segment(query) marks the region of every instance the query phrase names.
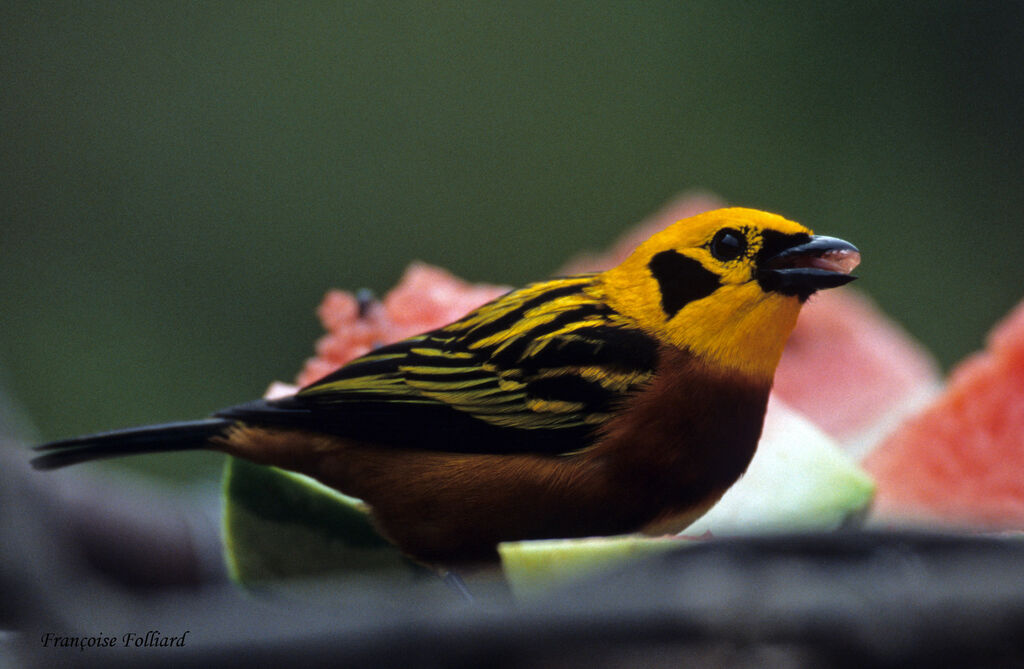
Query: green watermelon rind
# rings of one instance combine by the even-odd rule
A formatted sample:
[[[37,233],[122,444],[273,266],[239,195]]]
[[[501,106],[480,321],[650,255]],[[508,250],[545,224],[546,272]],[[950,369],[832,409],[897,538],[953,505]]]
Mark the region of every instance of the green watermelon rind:
[[[521,600],[536,598],[550,591],[552,587],[562,586],[633,561],[690,546],[694,541],[673,537],[654,538],[637,535],[617,536],[570,539],[536,540],[500,543],[498,549],[504,574],[513,593]]]
[[[359,500],[342,494],[306,476],[229,457],[226,463],[223,484],[223,535],[224,553],[230,577],[241,585],[292,578],[301,578],[335,572],[361,572],[411,574],[422,572],[423,568],[409,560],[376,531],[365,507]]]

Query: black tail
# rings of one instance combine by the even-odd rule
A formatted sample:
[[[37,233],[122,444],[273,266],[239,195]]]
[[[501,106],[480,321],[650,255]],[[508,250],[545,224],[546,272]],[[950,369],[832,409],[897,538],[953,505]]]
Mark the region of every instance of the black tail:
[[[116,430],[48,443],[34,449],[46,453],[30,461],[35,469],[49,470],[91,460],[137,454],[207,448],[211,439],[236,421],[219,418],[211,418],[202,420],[179,422]]]

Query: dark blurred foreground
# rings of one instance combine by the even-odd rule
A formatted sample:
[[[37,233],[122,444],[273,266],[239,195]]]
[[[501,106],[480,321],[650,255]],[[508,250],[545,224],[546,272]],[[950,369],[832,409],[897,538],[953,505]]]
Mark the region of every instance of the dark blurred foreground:
[[[471,583],[473,603],[433,578],[413,585],[364,576],[290,584],[249,593],[229,583],[217,563],[216,524],[199,518],[207,512],[192,503],[140,493],[135,497],[72,479],[46,478],[27,469],[23,446],[0,444],[0,535],[4,547],[0,561],[0,648],[14,666],[40,667],[203,666],[332,666],[417,667],[466,666],[644,667],[695,666],[1024,666],[1024,540],[913,533],[848,532],[712,541],[551,592],[544,600],[514,604],[501,587]],[[118,638],[116,648],[65,648],[42,645],[46,635]],[[122,635],[131,632],[143,637],[152,629],[164,638],[188,633],[184,647],[122,647]]]

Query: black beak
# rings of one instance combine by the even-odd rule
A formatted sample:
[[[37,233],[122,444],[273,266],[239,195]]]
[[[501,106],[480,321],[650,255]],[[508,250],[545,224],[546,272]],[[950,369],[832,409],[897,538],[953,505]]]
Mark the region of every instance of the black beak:
[[[801,235],[799,239],[794,239],[795,244],[784,248],[765,258],[759,259],[756,279],[765,291],[773,291],[805,300],[817,290],[841,286],[857,279],[849,273],[860,263],[860,251],[848,242],[834,237]]]

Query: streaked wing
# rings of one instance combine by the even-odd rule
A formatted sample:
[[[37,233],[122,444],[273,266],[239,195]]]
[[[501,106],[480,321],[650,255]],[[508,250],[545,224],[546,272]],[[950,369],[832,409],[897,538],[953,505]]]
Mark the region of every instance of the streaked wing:
[[[218,414],[256,422],[277,422],[402,446],[471,452],[569,452],[589,446],[594,429],[606,421],[624,396],[650,379],[656,360],[656,343],[586,291],[593,277],[581,276],[535,284],[503,296],[443,328],[384,347],[354,361],[304,389],[292,398],[243,406]]]

